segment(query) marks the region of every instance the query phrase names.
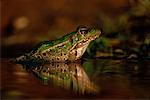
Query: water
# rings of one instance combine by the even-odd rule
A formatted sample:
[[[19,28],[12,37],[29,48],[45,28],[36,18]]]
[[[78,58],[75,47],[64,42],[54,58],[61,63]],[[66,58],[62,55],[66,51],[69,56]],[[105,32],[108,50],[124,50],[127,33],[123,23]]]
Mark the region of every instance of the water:
[[[129,98],[136,99],[134,98],[146,99],[150,99],[150,65],[148,60],[123,60],[101,59],[95,59],[87,60],[82,62],[70,63],[53,63],[42,65],[32,66],[26,67],[28,66],[23,66],[19,64],[13,64],[8,61],[8,59],[1,59],[1,93],[2,99],[24,99],[31,98],[38,99],[36,98],[47,99],[56,98],[60,99],[62,98],[67,99],[76,98],[108,98],[106,99],[115,98]]]

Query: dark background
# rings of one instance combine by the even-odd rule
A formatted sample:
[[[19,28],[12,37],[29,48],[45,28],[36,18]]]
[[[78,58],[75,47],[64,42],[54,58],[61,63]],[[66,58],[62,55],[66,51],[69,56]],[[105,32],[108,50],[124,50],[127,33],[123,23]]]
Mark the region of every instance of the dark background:
[[[64,35],[75,30],[77,26],[81,25],[85,25],[91,27],[96,27],[102,29],[102,39],[92,45],[92,49],[88,50],[88,55],[98,55],[99,53],[94,54],[90,52],[103,51],[107,52],[109,48],[116,48],[116,47],[120,49],[124,52],[123,50],[130,51],[135,50],[132,52],[144,52],[139,50],[144,43],[149,45],[150,21],[150,0],[93,0],[89,1],[85,0],[80,1],[74,0],[69,1],[67,0],[57,0],[59,1],[51,0],[1,0],[1,38],[2,57],[15,57],[20,55],[26,52],[28,52],[38,43],[45,40],[51,40],[59,38]],[[104,47],[100,45],[101,40]],[[95,47],[100,47],[96,50]]]

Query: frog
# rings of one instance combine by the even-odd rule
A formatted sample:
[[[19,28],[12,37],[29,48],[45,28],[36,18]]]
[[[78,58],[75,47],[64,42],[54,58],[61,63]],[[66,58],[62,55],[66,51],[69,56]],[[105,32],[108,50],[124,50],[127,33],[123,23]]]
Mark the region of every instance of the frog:
[[[28,53],[26,53],[23,55],[16,58],[15,58],[14,62],[18,63],[27,62],[39,62],[43,61],[48,62],[67,62],[65,61],[73,62],[79,60],[82,56],[86,50],[91,41],[92,41],[100,37],[101,31],[102,30],[92,27],[94,28],[87,28],[86,26],[80,25],[82,26],[78,26],[76,30],[62,37],[55,40],[47,41],[40,42],[39,44]]]

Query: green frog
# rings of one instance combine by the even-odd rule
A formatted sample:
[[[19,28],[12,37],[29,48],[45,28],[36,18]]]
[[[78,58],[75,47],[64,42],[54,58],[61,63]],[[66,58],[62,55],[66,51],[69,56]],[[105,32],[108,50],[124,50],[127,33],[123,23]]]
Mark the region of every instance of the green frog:
[[[101,32],[99,29],[92,28],[88,28],[84,26],[79,26],[76,30],[58,39],[50,41],[46,41],[42,42],[35,47],[32,51],[21,56],[15,59],[15,63],[16,61],[17,63],[30,61],[35,62],[43,61],[54,62],[61,62],[70,61],[72,62],[77,60],[81,58],[84,53],[90,42],[94,40],[100,36]]]

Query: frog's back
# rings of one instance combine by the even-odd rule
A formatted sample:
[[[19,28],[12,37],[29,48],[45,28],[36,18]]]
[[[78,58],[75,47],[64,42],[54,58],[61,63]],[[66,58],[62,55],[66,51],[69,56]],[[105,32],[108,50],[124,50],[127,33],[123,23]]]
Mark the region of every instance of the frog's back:
[[[73,35],[76,33],[74,32],[71,33],[66,35],[61,38],[55,40],[49,41],[44,41],[38,44],[31,52],[17,58],[16,59],[17,62],[31,61],[30,60],[37,62],[36,61],[42,60],[40,59],[47,61],[57,62],[58,60],[58,62],[61,61],[61,62],[67,60],[68,58],[68,53],[67,55],[68,50],[69,46],[65,46],[68,47],[68,48],[64,48],[64,45],[68,44],[70,42],[69,39]],[[70,46],[71,48],[71,45]]]
[[[33,53],[37,52],[41,52],[47,49],[62,43],[66,42],[71,36],[75,34],[75,32],[73,32],[71,33],[66,35],[61,38],[55,40],[49,41],[44,41],[38,44],[32,51]]]

